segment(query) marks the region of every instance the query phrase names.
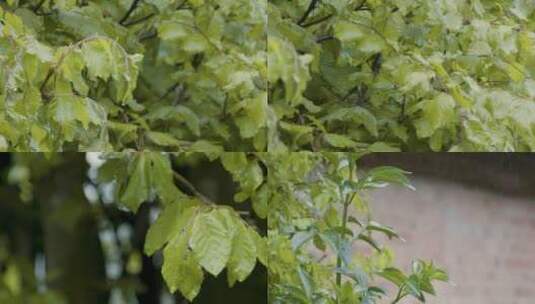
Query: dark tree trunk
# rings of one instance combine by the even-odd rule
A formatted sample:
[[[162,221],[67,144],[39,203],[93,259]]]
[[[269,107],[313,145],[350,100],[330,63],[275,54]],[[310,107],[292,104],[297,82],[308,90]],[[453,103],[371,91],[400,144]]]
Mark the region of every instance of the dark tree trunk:
[[[138,294],[138,299],[140,303],[147,304],[160,304],[160,296],[163,286],[162,278],[160,273],[160,269],[155,266],[152,258],[142,253],[142,270],[140,274],[140,280],[143,286],[142,290]],[[151,204],[143,204],[140,208],[135,218],[135,235],[134,246],[141,252],[143,252],[144,240],[149,227],[149,214],[152,207]]]
[[[63,154],[64,162],[39,179],[36,185],[36,197],[41,207],[42,221],[44,236],[44,247],[47,273],[50,280],[49,287],[66,295],[69,303],[86,304],[107,303],[106,281],[102,249],[99,242],[97,225],[90,205],[84,195],[82,181],[86,180],[86,174],[87,166],[82,153]]]

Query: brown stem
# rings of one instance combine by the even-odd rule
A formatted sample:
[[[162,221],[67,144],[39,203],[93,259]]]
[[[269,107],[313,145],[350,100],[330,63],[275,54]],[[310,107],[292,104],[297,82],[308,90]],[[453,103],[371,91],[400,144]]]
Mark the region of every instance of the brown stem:
[[[212,205],[216,204],[213,202],[203,194],[196,189],[194,185],[189,182],[186,178],[177,172],[173,172],[173,174],[174,178],[178,181],[184,186],[192,193],[200,199],[203,203],[211,205]]]

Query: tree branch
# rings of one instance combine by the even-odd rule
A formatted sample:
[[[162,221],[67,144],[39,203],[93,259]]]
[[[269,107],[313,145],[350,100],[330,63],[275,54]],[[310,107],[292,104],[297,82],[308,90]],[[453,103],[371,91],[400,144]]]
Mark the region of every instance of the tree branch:
[[[133,0],[133,1],[130,7],[126,13],[123,17],[119,22],[119,24],[124,25],[125,21],[129,18],[132,13],[137,7],[140,1],[141,0]]]
[[[298,22],[298,25],[302,25],[304,23],[315,8],[319,1],[320,0],[311,0],[311,1],[306,11],[302,17]]]
[[[37,11],[42,7],[46,0],[41,0],[37,5],[32,8],[32,11],[37,14]]]
[[[334,14],[330,14],[315,20],[313,20],[305,24],[301,25],[303,27],[309,27],[318,24],[327,20],[334,16]]]
[[[365,10],[364,7],[367,1],[368,0],[364,0],[353,10],[357,11],[361,10]]]
[[[174,170],[173,173],[174,178],[178,181],[197,197],[204,203],[210,205],[214,205],[215,203],[213,202],[203,194],[196,189],[194,185],[189,182],[186,178]]]
[[[150,31],[146,32],[139,36],[139,40],[140,42],[146,40],[154,38],[158,37],[157,36],[157,31],[155,30]]]
[[[124,22],[123,25],[125,26],[129,26],[137,24],[145,21],[148,20],[156,15],[155,13],[151,13],[146,16],[140,18],[129,22]]]
[[[331,35],[322,35],[324,36],[320,36],[316,38],[316,42],[319,43],[320,43],[330,40],[335,39],[335,37]]]

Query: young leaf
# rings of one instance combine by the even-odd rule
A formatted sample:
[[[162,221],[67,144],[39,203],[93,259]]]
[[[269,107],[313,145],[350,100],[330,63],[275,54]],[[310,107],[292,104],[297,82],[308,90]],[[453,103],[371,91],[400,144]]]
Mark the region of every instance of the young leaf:
[[[195,256],[188,247],[189,231],[178,234],[172,239],[165,248],[163,252],[164,263],[162,269],[162,274],[171,292],[175,292],[178,289],[185,298],[191,301],[198,295],[204,278],[204,274]]]
[[[216,277],[225,267],[230,257],[232,250],[232,243],[235,235],[236,227],[229,210],[222,208],[215,208],[210,210],[203,212],[196,217],[192,227],[192,235],[189,244],[192,249],[194,254],[200,265],[208,272]]]
[[[169,241],[185,231],[191,223],[197,212],[197,206],[183,206],[179,203],[175,203],[167,206],[162,210],[158,218],[150,227],[147,233],[144,245],[144,252],[150,256],[160,249]]]
[[[244,223],[239,220],[236,224],[238,228],[232,243],[232,250],[227,265],[227,272],[229,285],[233,286],[236,281],[242,282],[248,277],[253,270],[256,264],[257,254],[257,250],[254,235],[249,232],[250,227],[246,227]]]
[[[129,180],[124,193],[120,196],[120,201],[132,211],[137,211],[140,205],[149,198],[151,186],[149,171],[149,160],[147,160],[148,156],[143,153],[137,153],[131,165],[132,166]]]

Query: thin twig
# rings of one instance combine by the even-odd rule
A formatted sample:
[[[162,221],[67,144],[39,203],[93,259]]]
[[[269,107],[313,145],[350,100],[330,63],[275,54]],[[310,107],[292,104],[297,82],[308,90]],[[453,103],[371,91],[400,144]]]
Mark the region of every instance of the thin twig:
[[[334,14],[330,14],[323,17],[319,18],[315,20],[313,20],[305,24],[302,24],[301,26],[306,28],[323,22],[329,19],[334,16]]]
[[[46,0],[41,0],[36,6],[32,8],[32,10],[34,13],[38,13],[36,12],[42,7]]]
[[[52,68],[50,68],[45,78],[43,83],[41,84],[40,89],[41,95],[44,95],[44,90],[47,83],[51,77],[54,73],[55,70]]]
[[[144,34],[140,35],[139,40],[140,42],[146,40],[150,39],[155,38],[159,35],[158,34],[156,30],[152,31],[146,32]]]
[[[306,11],[302,17],[298,22],[298,25],[302,25],[304,23],[315,8],[319,0],[311,0],[311,1]]]
[[[140,18],[129,22],[125,22],[122,24],[126,27],[141,23],[142,22],[143,22],[150,19],[156,15],[155,13],[151,13],[146,16]]]
[[[139,3],[140,0],[133,0],[133,1],[130,7],[126,13],[123,17],[119,22],[122,25],[124,25],[124,22],[129,18],[132,13],[137,7]]]
[[[173,172],[173,174],[174,178],[178,181],[184,186],[192,193],[200,199],[203,203],[211,205],[216,204],[213,202],[203,194],[196,189],[194,185],[189,182],[186,178],[177,172]]]
[[[335,39],[335,37],[331,35],[322,35],[324,36],[317,37],[316,40],[317,43],[321,43],[329,40]]]
[[[356,6],[354,10],[356,11],[363,10],[365,9],[363,9],[367,1],[368,0],[363,0],[357,7]]]
[[[179,85],[179,83],[177,82],[167,89],[165,93],[160,97],[161,100],[164,99],[176,89]]]
[[[396,297],[391,304],[395,304],[399,302],[403,297],[402,296],[403,287],[402,285],[399,289],[398,293],[397,293]]]

